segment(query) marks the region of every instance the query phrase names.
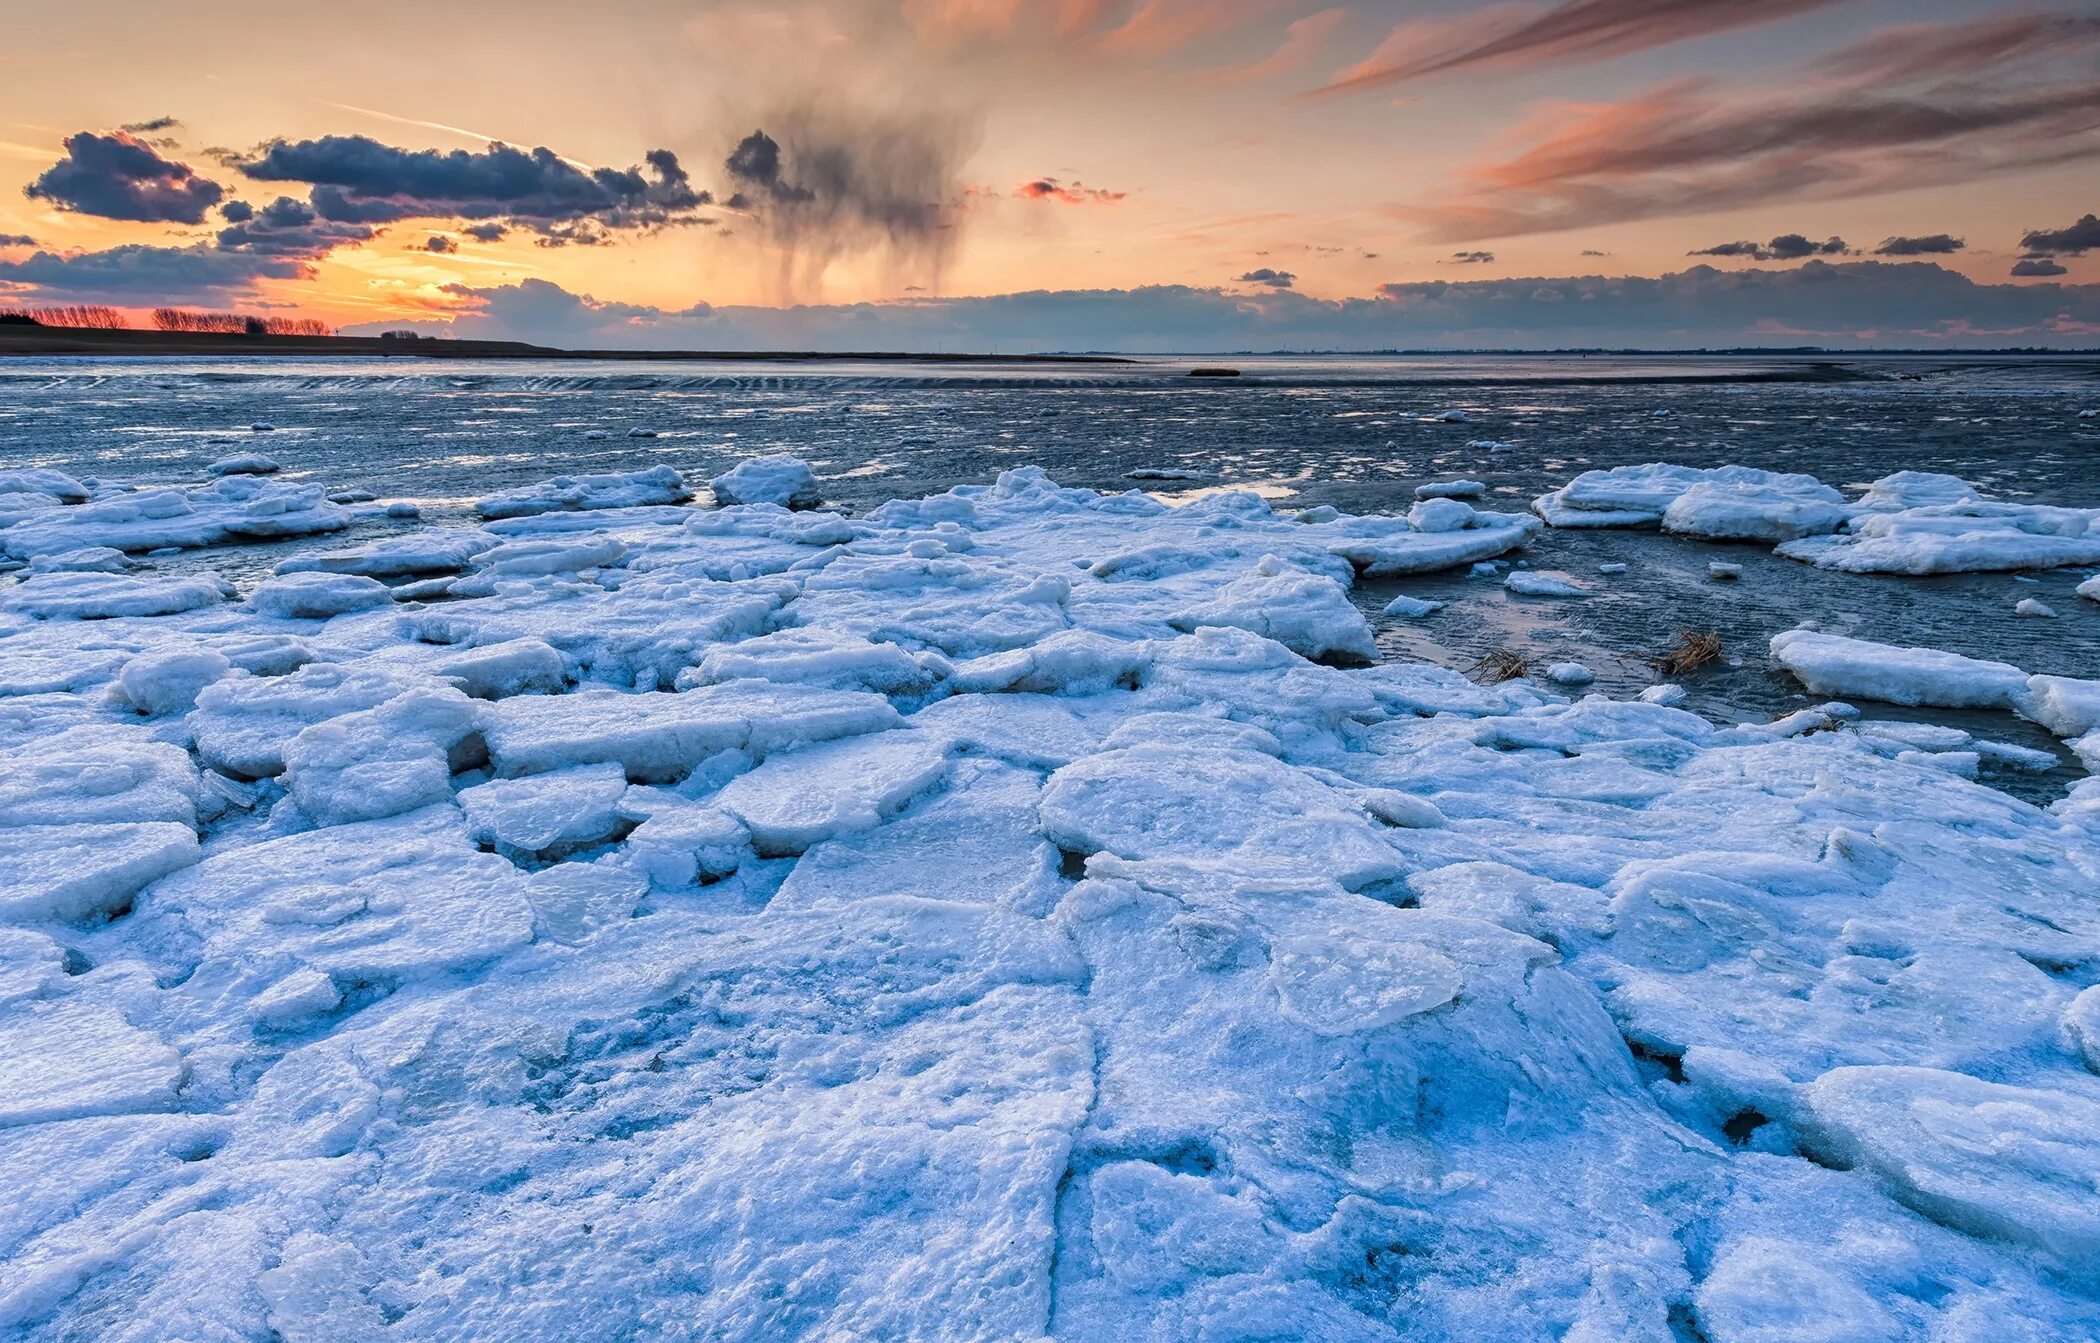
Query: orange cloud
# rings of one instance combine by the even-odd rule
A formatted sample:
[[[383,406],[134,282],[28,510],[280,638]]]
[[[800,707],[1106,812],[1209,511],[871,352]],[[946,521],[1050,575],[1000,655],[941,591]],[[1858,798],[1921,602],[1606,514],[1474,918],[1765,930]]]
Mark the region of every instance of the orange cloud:
[[[1026,182],[1017,187],[1014,194],[1021,199],[1049,201],[1073,205],[1118,203],[1127,198],[1127,192],[1085,187],[1083,183],[1075,181],[1069,184],[1062,183],[1055,178],[1043,177]]]

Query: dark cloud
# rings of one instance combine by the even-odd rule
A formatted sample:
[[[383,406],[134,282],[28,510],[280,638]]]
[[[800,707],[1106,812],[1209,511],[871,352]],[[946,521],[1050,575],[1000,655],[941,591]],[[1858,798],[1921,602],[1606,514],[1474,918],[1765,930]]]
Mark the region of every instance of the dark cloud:
[[[1943,233],[1933,235],[1911,236],[1893,236],[1885,239],[1874,251],[1874,255],[1903,257],[1912,256],[1953,254],[1966,248],[1965,240]]]
[[[1293,273],[1266,267],[1246,271],[1237,277],[1237,283],[1257,285],[1280,290],[1293,288],[1296,277]]]
[[[164,158],[154,148],[126,131],[108,133],[80,132],[65,139],[66,156],[23,189],[28,197],[49,201],[62,209],[114,220],[202,224],[206,213],[225,196],[220,185],[197,175],[188,165]]]
[[[1371,57],[1313,93],[1323,95],[1375,89],[1427,75],[1484,66],[1513,68],[1592,61],[1740,28],[1759,25],[1829,5],[1836,0],[1566,0],[1554,6],[1492,6],[1479,15],[1441,24],[1408,24],[1395,31]]]
[[[156,134],[173,129],[179,128],[182,124],[179,120],[171,116],[162,116],[141,122],[126,124],[121,127],[122,131],[136,135]]]
[[[509,231],[505,225],[494,221],[465,226],[459,231],[464,235],[480,242],[491,243],[501,240],[506,237]]]
[[[300,258],[318,258],[340,247],[355,246],[370,240],[376,232],[372,226],[322,219],[308,203],[282,195],[259,209],[244,202],[229,202],[220,213],[230,224],[216,233],[216,244],[221,250]]]
[[[1495,261],[1495,254],[1490,251],[1475,250],[1455,252],[1447,260],[1453,264],[1489,264]]]
[[[1600,258],[1612,255],[1610,252],[1594,249],[1583,249],[1579,255],[1585,257]]]
[[[27,235],[9,234],[0,234],[0,247],[32,247],[36,245],[35,239]]]
[[[0,292],[28,293],[42,299],[110,303],[122,306],[217,303],[249,296],[263,279],[293,280],[311,277],[312,267],[304,258],[253,251],[227,251],[208,245],[169,247],[127,245],[102,251],[63,255],[41,250],[22,262],[0,262]]]
[[[1022,184],[1015,189],[1015,195],[1023,199],[1053,201],[1066,204],[1114,204],[1127,198],[1127,192],[1088,187],[1077,181],[1066,184],[1053,177],[1042,177]]]
[[[1797,268],[1724,270],[1702,266],[1659,277],[1581,277],[1428,281],[1384,286],[1375,297],[1323,301],[1294,291],[1171,286],[942,298],[915,295],[904,303],[665,309],[594,301],[542,281],[492,287],[454,286],[450,292],[463,308],[452,334],[601,348],[1029,351],[1099,349],[1160,352],[1272,349],[1675,347],[1820,344],[1835,347],[2023,344],[2083,348],[2100,326],[2100,285],[1979,283],[1930,262],[1811,261]]]
[[[1688,252],[1687,255],[1750,259],[1760,261],[1781,261],[1798,260],[1814,256],[1840,256],[1853,254],[1842,238],[1832,237],[1822,242],[1816,242],[1797,232],[1778,236],[1765,243],[1742,240],[1726,242]]]
[[[685,221],[712,200],[708,192],[695,189],[674,153],[654,149],[645,156],[646,169],[579,168],[545,147],[527,151],[494,142],[484,151],[405,150],[362,136],[328,136],[317,140],[272,142],[249,156],[237,156],[231,165],[254,180],[310,183],[313,207],[322,218],[343,223],[380,224],[415,218],[501,219],[539,229],[588,221],[605,230],[647,230]]]
[[[2068,269],[2053,259],[2046,257],[2028,257],[2017,261],[2010,270],[2010,274],[2015,277],[2050,277],[2061,276],[2068,273]]]
[[[2089,212],[2067,227],[2058,229],[2031,230],[2023,234],[2020,244],[2026,251],[2035,253],[2081,255],[2090,250],[2100,249],[2100,218]]]
[[[815,101],[777,112],[733,147],[723,165],[736,191],[728,205],[751,215],[751,230],[766,239],[778,270],[773,282],[779,299],[792,301],[819,289],[830,264],[849,255],[870,255],[904,279],[936,286],[964,220],[966,192],[957,174],[975,145],[977,119],[923,103],[892,109]]]
[[[458,245],[455,239],[441,235],[431,235],[420,248],[427,253],[440,254],[455,254],[458,250]]]

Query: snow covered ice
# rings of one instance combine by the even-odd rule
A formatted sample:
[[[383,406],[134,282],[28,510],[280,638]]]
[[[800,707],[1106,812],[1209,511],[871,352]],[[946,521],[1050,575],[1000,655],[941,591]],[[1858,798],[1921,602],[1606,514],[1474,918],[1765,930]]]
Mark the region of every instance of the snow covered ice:
[[[321,536],[260,579],[138,568],[30,569],[0,594],[0,926],[0,1335],[28,1340],[625,1339],[2032,1340],[2099,1338],[2100,804],[2033,806],[1973,781],[1979,760],[2050,756],[1935,724],[1873,721],[1835,703],[1767,723],[1721,725],[1684,710],[1678,685],[1612,700],[1572,661],[1497,686],[1382,654],[1359,579],[1467,567],[1523,547],[1543,524],[1431,491],[1402,516],[1279,512],[1250,492],[1184,502],[1066,488],[1034,468],[851,516],[800,510],[812,489],[695,508],[675,471],[569,476],[481,500],[479,526],[410,526],[353,546]],[[2014,710],[2100,761],[2100,684],[2076,675],[1801,630],[1775,639],[1775,656],[1818,695]],[[287,519],[338,507],[237,472],[200,491],[129,490],[16,471],[0,478],[0,546],[22,557],[239,540],[246,504],[283,499]],[[1769,542],[1825,519],[1828,500],[1798,479],[1654,473],[1572,489],[1543,509]],[[1954,506],[1934,483],[1893,481],[1830,528]],[[1588,591],[1527,568],[1500,580],[1516,591]]]

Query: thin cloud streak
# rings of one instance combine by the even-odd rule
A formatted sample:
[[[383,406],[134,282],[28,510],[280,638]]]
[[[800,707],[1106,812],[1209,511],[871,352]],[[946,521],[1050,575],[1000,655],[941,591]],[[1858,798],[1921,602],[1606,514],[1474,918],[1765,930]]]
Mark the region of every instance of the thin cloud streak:
[[[1425,76],[1482,67],[1510,69],[1590,62],[1780,20],[1834,4],[1837,0],[1633,0],[1566,0],[1546,10],[1534,5],[1498,5],[1478,15],[1445,23],[1409,23],[1397,28],[1369,58],[1304,96],[1321,97],[1378,89]]]

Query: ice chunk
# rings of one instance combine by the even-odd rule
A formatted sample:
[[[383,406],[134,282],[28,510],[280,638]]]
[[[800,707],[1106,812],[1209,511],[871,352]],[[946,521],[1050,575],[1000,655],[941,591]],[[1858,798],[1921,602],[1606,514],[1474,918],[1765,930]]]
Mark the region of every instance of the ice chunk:
[[[1724,483],[1701,480],[1670,501],[1660,520],[1665,531],[1711,540],[1756,541],[1774,543],[1835,532],[1849,519],[1850,509],[1839,492],[1806,476],[1775,476],[1769,481],[1754,483]]]
[[[1269,976],[1277,991],[1283,1015],[1323,1035],[1343,1035],[1373,1030],[1449,1003],[1458,994],[1463,979],[1457,964],[1429,946],[1363,945],[1351,939],[1319,935],[1302,935],[1279,940],[1270,947]]]
[[[1584,472],[1564,486],[1534,501],[1533,510],[1556,527],[1627,527],[1671,525],[1671,529],[1718,539],[1780,539],[1819,530],[1833,530],[1846,519],[1843,497],[1813,477],[1732,465],[1708,470],[1659,462]],[[1674,526],[1668,523],[1669,512],[1684,500]]]
[[[1960,708],[2010,708],[2027,692],[2028,674],[2009,664],[1982,660],[1933,649],[1897,646],[1798,629],[1777,634],[1771,641],[1771,655],[1813,693],[1873,699],[1902,705]]]
[[[606,537],[583,537],[574,539],[547,538],[506,542],[478,553],[471,562],[476,573],[507,577],[559,574],[618,564],[626,556],[627,546],[617,539]],[[468,591],[463,586],[455,586],[454,592]]]
[[[945,744],[938,736],[909,733],[880,733],[852,740],[822,744],[776,755],[755,769],[732,780],[712,799],[712,804],[743,821],[760,855],[798,854],[824,840],[871,828],[940,783],[949,768]]]
[[[119,912],[144,885],[198,861],[198,837],[189,825],[160,821],[139,823],[28,825],[0,828],[0,919],[10,922],[73,921]]]
[[[2016,614],[2027,617],[2035,617],[2054,618],[2057,614],[2054,608],[2036,598],[2025,598],[2016,603],[2015,610]]]
[[[457,798],[467,817],[469,835],[477,841],[528,856],[603,842],[618,832],[623,822],[620,806],[629,786],[621,766],[607,762],[513,779],[496,780],[462,790]]]
[[[1803,1094],[1809,1116],[1803,1134],[1824,1159],[1864,1171],[1904,1202],[1938,1222],[1973,1235],[1997,1236],[2031,1247],[2084,1271],[2100,1248],[2100,1203],[2091,1196],[2100,1179],[2100,1101],[2059,1091],[1995,1084],[1957,1073],[1918,1067],[1845,1067],[1823,1074]]]
[[[156,1036],[130,1025],[113,1008],[67,1001],[42,1010],[16,1009],[0,1019],[8,1046],[0,1052],[0,1129],[92,1116],[115,1115],[170,1108],[186,1073],[181,1055]]]
[[[1461,479],[1456,481],[1432,482],[1416,487],[1414,494],[1418,500],[1443,498],[1456,499],[1467,499],[1485,495],[1488,487],[1484,482],[1468,479]]]
[[[1584,686],[1592,683],[1595,678],[1593,671],[1581,663],[1571,662],[1556,662],[1547,667],[1544,674],[1546,679],[1557,684],[1574,687]]]
[[[203,574],[178,577],[115,574],[89,571],[64,571],[34,575],[0,594],[0,608],[38,618],[101,619],[156,616],[181,613],[225,601],[234,595],[233,587],[215,575]]]
[[[1713,561],[1708,563],[1707,570],[1709,578],[1718,581],[1732,581],[1740,579],[1743,572],[1742,565],[1730,562]]]
[[[1417,532],[1430,533],[1444,533],[1462,530],[1473,523],[1475,512],[1470,506],[1453,497],[1435,496],[1425,499],[1411,507],[1407,515],[1410,526]]]
[[[692,498],[679,472],[668,465],[661,465],[633,472],[586,475],[578,477],[557,476],[528,487],[483,498],[474,506],[481,516],[492,519],[528,517],[546,513],[581,510],[596,510],[682,503]]]
[[[345,550],[301,553],[276,565],[277,574],[316,572],[360,575],[372,578],[397,578],[463,570],[473,558],[497,544],[497,537],[476,529],[424,529]]]
[[[1146,647],[1082,630],[1062,631],[1028,647],[969,660],[955,669],[951,684],[958,693],[1009,692],[1080,695],[1099,694],[1118,687],[1134,688],[1151,662]]]
[[[248,606],[262,614],[287,619],[326,619],[339,614],[370,609],[389,604],[394,599],[391,590],[375,579],[346,573],[296,572],[262,582],[249,597]]]
[[[338,530],[350,525],[350,513],[324,500],[317,488],[279,483],[252,476],[226,476],[209,485],[186,490],[169,488],[112,494],[78,506],[43,511],[0,531],[0,549],[20,560],[92,546],[106,546],[133,553],[282,538]]]
[[[1058,770],[1045,786],[1041,806],[1043,833],[1062,849],[1089,854],[1105,851],[1126,859],[1180,858],[1218,864],[1235,871],[1323,875],[1352,888],[1405,873],[1407,865],[1353,800],[1267,754],[1237,749],[1160,745],[1101,752]]]
[[[158,882],[140,898],[137,916],[149,924],[171,919],[201,946],[207,982],[240,989],[242,998],[260,995],[299,969],[311,969],[345,984],[393,985],[423,975],[488,960],[531,940],[533,915],[524,893],[524,874],[504,859],[469,846],[456,808],[444,806],[386,819],[335,826],[230,850]]]
[[[737,870],[750,856],[749,833],[740,821],[723,810],[682,801],[653,807],[625,839],[624,852],[631,866],[654,884],[669,887],[685,886],[703,878],[717,878]]]
[[[583,691],[565,695],[504,700],[490,706],[485,734],[490,755],[501,775],[536,773],[573,765],[617,761],[625,767],[630,778],[647,781],[678,778],[704,760],[724,750],[745,749],[760,753],[804,743],[883,730],[901,722],[888,700],[867,693],[744,680],[674,693]]]
[[[78,549],[36,556],[29,561],[29,568],[32,573],[59,572],[64,571],[121,574],[129,571],[131,563],[123,551],[107,546],[89,546]]]
[[[753,504],[772,504],[790,508],[811,507],[820,501],[821,494],[813,472],[807,463],[795,457],[783,455],[749,459],[709,482],[718,503],[726,505]]]
[[[501,699],[516,695],[559,692],[567,683],[567,664],[560,652],[542,640],[525,638],[449,651],[427,663],[428,669],[476,699]]]
[[[2022,715],[2040,724],[2059,737],[2076,738],[2100,730],[2100,679],[2084,679],[2038,674],[2028,679],[2024,694],[2015,701],[2015,706]]]
[[[947,675],[950,665],[944,657],[818,628],[791,628],[710,649],[695,668],[679,675],[680,688],[748,678],[868,691],[886,695],[916,695],[928,692]]]
[[[0,756],[0,826],[47,826],[89,822],[166,821],[193,827],[197,820],[199,775],[187,752],[178,746],[126,736],[68,741]]]
[[[1402,594],[1395,597],[1383,608],[1385,614],[1414,619],[1422,618],[1444,608],[1447,603],[1422,599]]]
[[[1307,572],[1275,556],[1264,556],[1253,569],[1230,582],[1206,603],[1177,612],[1169,620],[1175,628],[1185,630],[1221,626],[1246,629],[1280,643],[1305,657],[1335,656],[1373,662],[1378,654],[1374,636],[1364,616],[1349,600],[1346,590],[1332,578]]]
[[[206,468],[207,474],[216,477],[232,475],[265,475],[277,473],[281,468],[277,462],[264,454],[253,452],[237,454],[213,461]]]
[[[534,873],[526,882],[526,895],[533,908],[535,934],[542,939],[568,945],[581,944],[599,927],[629,918],[650,889],[646,878],[633,870],[615,864],[570,862]]]
[[[338,716],[370,709],[417,683],[413,677],[377,670],[361,670],[319,663],[281,677],[226,677],[207,686],[197,695],[197,706],[188,719],[200,759],[212,768],[244,778],[261,778],[283,772],[285,745],[307,727]]]
[[[1458,531],[1427,533],[1394,526],[1391,521],[1366,519],[1336,525],[1345,531],[1356,532],[1328,545],[1330,552],[1348,560],[1366,575],[1381,576],[1430,572],[1475,563],[1521,547],[1542,527],[1537,519],[1519,515],[1474,511],[1471,525]]]
[[[2076,595],[2092,600],[2100,601],[2100,574],[2080,583],[2076,589]]]
[[[372,708],[336,716],[301,730],[283,749],[285,779],[292,798],[317,825],[329,826],[386,817],[448,800],[455,753],[480,726],[481,705],[452,687],[414,687]]]
[[[1921,505],[1896,511],[1860,513],[1844,535],[1807,538],[1781,545],[1776,553],[1823,568],[1846,572],[1923,574],[2017,570],[2100,563],[2100,511],[1973,500],[1958,503]]]

